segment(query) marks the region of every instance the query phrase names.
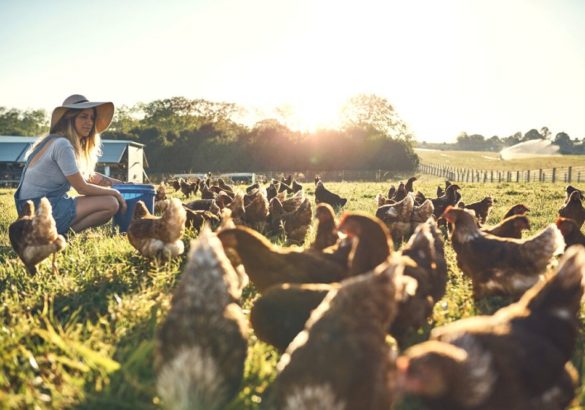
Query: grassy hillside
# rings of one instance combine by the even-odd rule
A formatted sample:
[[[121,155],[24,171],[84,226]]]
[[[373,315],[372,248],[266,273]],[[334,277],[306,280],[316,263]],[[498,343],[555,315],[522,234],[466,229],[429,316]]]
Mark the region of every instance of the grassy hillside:
[[[509,160],[500,160],[499,153],[478,151],[445,151],[435,150],[415,149],[415,151],[420,158],[422,163],[431,163],[454,167],[478,169],[499,170],[509,171],[542,169],[546,169],[556,167],[581,166],[585,163],[585,157],[576,155],[548,156]]]
[[[154,386],[153,354],[157,327],[169,309],[171,293],[186,260],[181,259],[165,264],[150,263],[142,259],[129,244],[124,236],[112,236],[109,226],[70,236],[68,246],[57,258],[59,273],[52,275],[49,260],[41,263],[38,276],[30,277],[10,247],[7,233],[8,225],[16,216],[12,199],[13,191],[0,190],[0,367],[0,408],[44,408],[147,409],[160,407]],[[463,184],[463,200],[469,203],[491,194],[498,200],[488,222],[496,224],[509,206],[521,202],[529,206],[532,234],[553,222],[563,201],[563,186],[559,184],[502,184],[485,185]],[[500,298],[492,298],[477,304],[472,301],[470,282],[456,268],[453,250],[447,245],[450,280],[446,297],[436,305],[432,324],[410,337],[410,344],[424,340],[431,327],[481,313],[490,313],[503,304]],[[249,342],[249,351],[244,385],[229,409],[257,409],[262,392],[274,377],[278,353],[251,335]],[[374,213],[376,193],[387,191],[389,183],[326,183],[328,188],[350,198],[346,210],[363,210]],[[439,179],[422,178],[414,187],[433,197]],[[585,344],[581,338],[573,361],[579,371],[583,372]],[[244,308],[247,313],[256,295],[251,288],[244,292]],[[420,405],[411,400],[400,404],[400,409],[422,409]],[[579,409],[585,401],[582,387],[578,393]],[[312,199],[313,185],[306,184],[306,190]],[[194,234],[188,231],[187,238],[193,238]]]

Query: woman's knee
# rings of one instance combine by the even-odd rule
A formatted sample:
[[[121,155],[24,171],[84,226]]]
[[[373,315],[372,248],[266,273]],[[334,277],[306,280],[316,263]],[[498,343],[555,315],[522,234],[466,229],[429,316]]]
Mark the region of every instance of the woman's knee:
[[[110,214],[112,216],[116,214],[118,212],[119,208],[119,204],[115,196],[107,196],[106,205],[106,209]]]

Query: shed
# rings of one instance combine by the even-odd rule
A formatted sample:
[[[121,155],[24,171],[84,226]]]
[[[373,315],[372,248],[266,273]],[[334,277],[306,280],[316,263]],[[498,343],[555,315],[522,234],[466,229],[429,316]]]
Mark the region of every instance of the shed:
[[[147,163],[144,153],[144,145],[133,141],[123,140],[111,140],[103,139],[102,144],[102,152],[97,165],[96,171],[124,181],[142,183],[145,174],[144,169]],[[11,186],[17,185],[25,163],[25,154],[38,138],[36,137],[10,136],[0,136],[0,185]]]

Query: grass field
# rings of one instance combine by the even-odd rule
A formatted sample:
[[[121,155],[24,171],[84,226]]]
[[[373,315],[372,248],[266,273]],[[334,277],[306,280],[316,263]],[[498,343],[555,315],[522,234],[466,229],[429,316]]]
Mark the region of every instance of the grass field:
[[[453,167],[494,170],[513,171],[547,169],[555,167],[560,168],[571,166],[581,166],[585,165],[585,156],[573,155],[546,156],[509,160],[501,160],[498,152],[468,151],[447,151],[433,150],[415,149],[415,152],[419,155],[421,162],[426,164],[430,163]]]
[[[49,260],[41,263],[38,276],[30,277],[10,247],[7,232],[9,223],[16,217],[11,190],[0,190],[0,367],[0,408],[152,409],[161,407],[154,386],[153,354],[157,327],[169,309],[172,290],[186,260],[182,258],[166,264],[149,263],[141,258],[123,236],[113,236],[108,226],[70,237],[67,249],[56,257],[60,273],[52,275]],[[565,196],[561,184],[461,184],[464,202],[473,202],[490,193],[497,201],[488,223],[496,223],[510,205],[521,202],[529,206],[533,233],[554,221]],[[504,303],[500,298],[488,299],[476,304],[472,301],[470,284],[457,269],[452,248],[447,246],[450,280],[446,297],[436,305],[432,323],[409,338],[409,344],[424,340],[430,328],[465,317],[494,311]],[[229,409],[258,409],[262,392],[274,377],[279,354],[269,346],[256,340],[252,333],[250,340],[244,385]],[[374,213],[376,193],[387,191],[389,183],[326,183],[329,189],[349,198],[346,210],[363,210]],[[422,177],[415,188],[433,197],[439,179]],[[573,360],[577,369],[583,373],[585,343],[581,337]],[[248,311],[255,297],[255,291],[244,292],[243,308]],[[408,400],[399,405],[399,409],[423,409],[415,400]],[[585,392],[582,387],[577,393],[576,408],[581,408],[585,402]],[[312,185],[306,184],[307,193],[312,197]],[[187,238],[193,238],[194,234],[188,231]]]

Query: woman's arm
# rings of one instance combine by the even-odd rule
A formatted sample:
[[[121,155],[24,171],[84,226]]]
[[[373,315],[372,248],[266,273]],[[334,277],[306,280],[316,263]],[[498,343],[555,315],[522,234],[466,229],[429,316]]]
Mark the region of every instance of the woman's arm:
[[[107,195],[114,196],[117,200],[120,206],[120,209],[123,214],[126,210],[127,206],[125,201],[120,192],[112,188],[107,187],[103,187],[95,184],[86,182],[86,181],[79,172],[72,175],[66,177],[69,182],[78,193],[82,195],[91,196],[96,196]]]
[[[110,187],[114,184],[123,184],[124,182],[120,180],[113,178],[107,176],[96,172],[94,172],[90,177],[88,180],[89,183],[97,185]]]

